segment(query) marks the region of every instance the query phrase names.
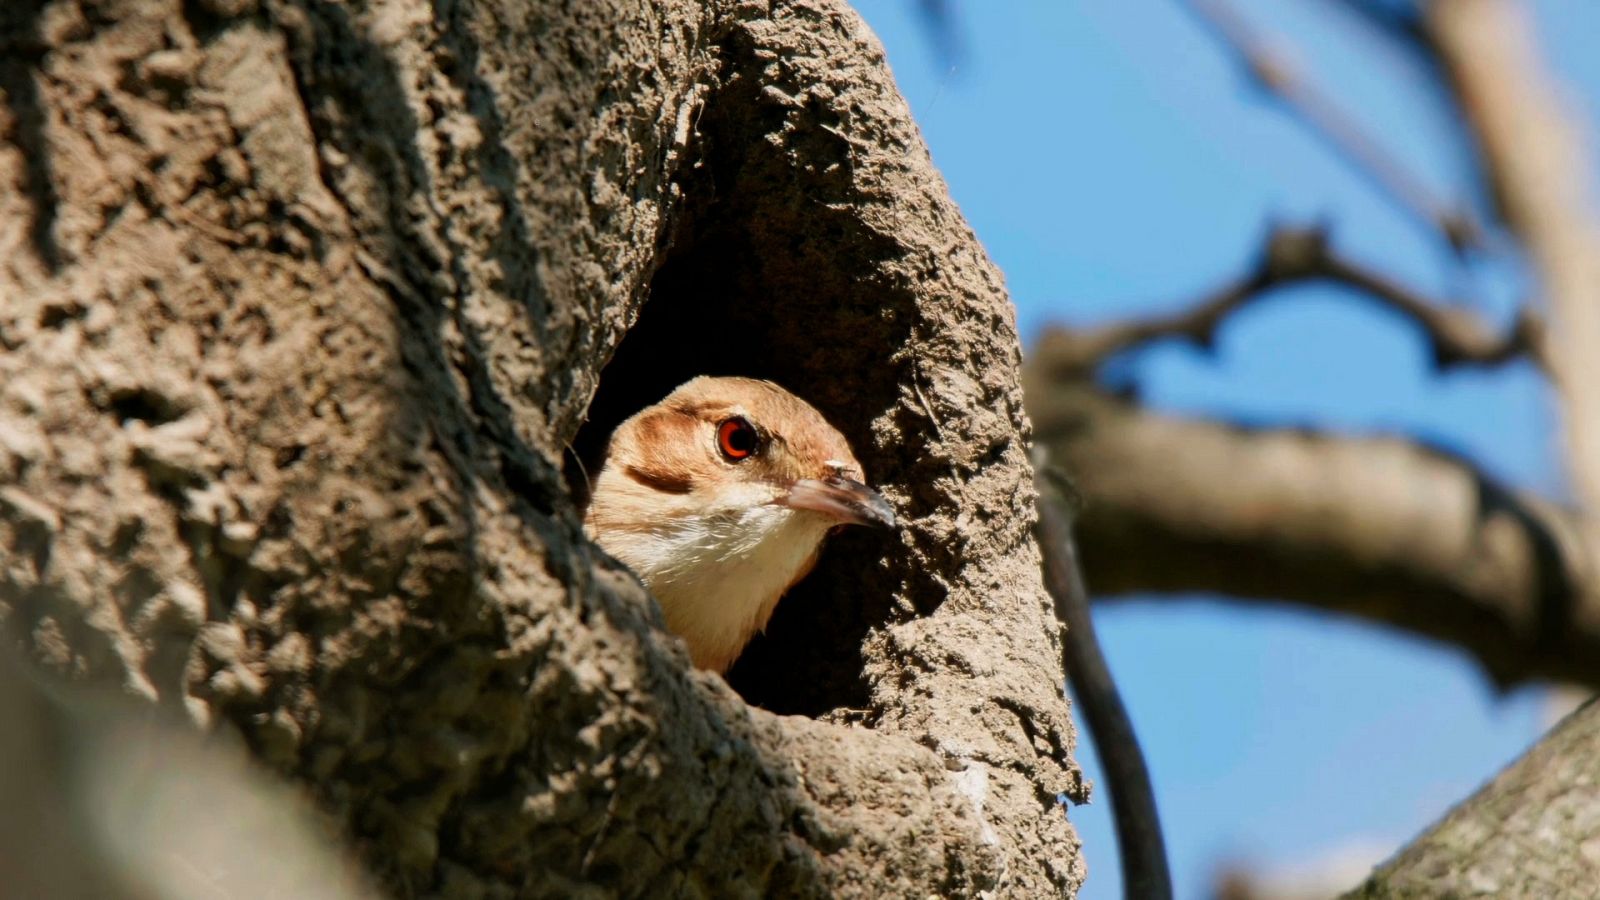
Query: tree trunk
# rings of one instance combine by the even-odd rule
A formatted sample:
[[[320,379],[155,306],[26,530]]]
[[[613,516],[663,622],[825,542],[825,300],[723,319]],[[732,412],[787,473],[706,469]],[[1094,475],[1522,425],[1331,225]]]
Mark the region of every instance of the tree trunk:
[[[1084,875],[1057,793],[1080,797],[1052,612],[1039,578],[1013,315],[998,274],[948,198],[873,38],[842,2],[714,3],[202,0],[18,0],[0,11],[0,599],[9,639],[50,670],[118,683],[210,727],[237,728],[259,760],[307,784],[393,894],[475,896],[618,894],[879,896],[1072,893]],[[845,432],[906,523],[895,536],[840,538],[726,683],[693,672],[634,577],[585,542],[565,476],[617,419],[697,373],[770,376],[812,402]]]

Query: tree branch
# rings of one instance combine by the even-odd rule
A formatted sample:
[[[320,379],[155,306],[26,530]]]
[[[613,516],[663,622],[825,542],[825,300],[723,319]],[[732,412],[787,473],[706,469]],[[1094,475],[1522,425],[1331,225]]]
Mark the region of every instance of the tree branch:
[[[1600,703],[1591,701],[1564,720],[1527,753],[1384,864],[1346,898],[1495,896],[1525,898],[1593,896],[1595,885],[1600,883],[1600,857],[1586,850],[1600,831],[1600,757],[1594,750],[1600,743]]]
[[[1544,501],[1505,489],[1458,457],[1394,438],[1338,437],[1288,429],[1257,430],[1157,415],[1084,384],[1041,381],[1052,364],[1043,347],[1032,362],[1028,395],[1037,438],[1073,477],[1086,502],[1077,528],[1089,580],[1100,594],[1210,592],[1255,599],[1275,599],[1357,616],[1458,645],[1474,655],[1498,684],[1550,678],[1600,686],[1600,543],[1589,523]]]
[[[1036,531],[1043,561],[1044,581],[1064,628],[1062,656],[1065,669],[1108,777],[1125,891],[1126,896],[1161,900],[1172,897],[1172,884],[1158,810],[1147,765],[1131,721],[1096,636],[1068,508],[1075,491],[1060,471],[1042,465],[1038,468],[1039,516]]]
[[[1425,5],[1424,20],[1478,146],[1485,173],[1506,223],[1525,247],[1557,327],[1552,332],[1551,361],[1562,404],[1568,442],[1568,460],[1579,499],[1590,514],[1600,514],[1600,355],[1594,351],[1600,344],[1600,221],[1592,210],[1595,196],[1589,151],[1559,101],[1557,88],[1540,60],[1531,27],[1521,6],[1500,0],[1435,0]]]
[[[1218,327],[1227,317],[1258,300],[1277,287],[1320,280],[1346,286],[1380,306],[1402,315],[1422,330],[1432,349],[1434,364],[1441,369],[1459,365],[1491,366],[1525,356],[1546,369],[1545,328],[1536,315],[1524,308],[1510,332],[1499,335],[1492,326],[1470,310],[1431,299],[1332,250],[1323,228],[1273,228],[1264,243],[1254,270],[1217,289],[1187,309],[1174,314],[1080,329],[1053,329],[1042,338],[1040,357],[1048,357],[1051,370],[1059,374],[1087,373],[1112,356],[1154,340],[1177,338],[1211,350]]]
[[[1429,39],[1416,10],[1380,0],[1333,0],[1333,4],[1356,15],[1377,31],[1390,37],[1404,45],[1427,51]]]
[[[1184,5],[1240,59],[1250,76],[1266,93],[1394,201],[1397,206],[1428,228],[1439,230],[1456,250],[1483,245],[1483,229],[1467,209],[1445,203],[1411,170],[1366,131],[1364,127],[1299,72],[1288,53],[1278,50],[1271,41],[1262,37],[1224,0],[1184,0]]]

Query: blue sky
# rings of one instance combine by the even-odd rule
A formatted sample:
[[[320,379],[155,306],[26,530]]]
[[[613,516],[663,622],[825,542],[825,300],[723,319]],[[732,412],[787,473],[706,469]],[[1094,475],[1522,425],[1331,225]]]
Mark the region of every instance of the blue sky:
[[[1008,280],[1026,342],[1049,322],[1085,323],[1179,307],[1247,264],[1269,222],[1327,221],[1340,250],[1436,296],[1455,298],[1506,322],[1527,284],[1514,260],[1459,266],[1445,246],[1277,108],[1261,100],[1230,56],[1174,0],[951,2],[963,50],[954,62],[941,58],[910,0],[854,0],[880,38],[951,192]],[[1267,871],[1395,848],[1519,753],[1544,729],[1547,705],[1539,690],[1497,695],[1468,658],[1454,650],[1303,610],[1195,599],[1132,601],[1099,608],[1101,634],[1152,763],[1180,897],[1205,897],[1218,866],[1229,860]],[[1437,376],[1427,370],[1425,346],[1409,325],[1332,289],[1301,287],[1249,310],[1224,327],[1214,360],[1180,346],[1157,346],[1127,363],[1150,403],[1167,410],[1359,432],[1403,432],[1465,452],[1504,481],[1559,495],[1563,489],[1555,409],[1539,377],[1527,366]],[[1252,21],[1285,39],[1300,64],[1447,198],[1471,197],[1467,165],[1447,113],[1405,52],[1374,35],[1328,0],[1255,0],[1235,3]],[[1600,107],[1600,3],[1547,0],[1534,4],[1550,56],[1591,126]],[[1088,848],[1088,899],[1121,896],[1107,802],[1071,812]],[[1078,757],[1098,782],[1099,772],[1086,736]]]

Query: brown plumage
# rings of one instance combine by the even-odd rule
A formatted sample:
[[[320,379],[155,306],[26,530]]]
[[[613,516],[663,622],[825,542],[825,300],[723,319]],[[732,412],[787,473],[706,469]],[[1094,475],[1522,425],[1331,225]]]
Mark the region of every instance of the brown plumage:
[[[841,524],[894,525],[893,512],[880,495],[866,486],[861,468],[844,438],[813,407],[771,382],[742,378],[699,377],[684,384],[659,403],[641,411],[620,425],[611,438],[586,516],[585,529],[596,542],[634,570],[660,601],[669,628],[686,640],[695,665],[721,672],[731,665],[751,637],[765,625],[781,595],[812,569],[828,531]]]

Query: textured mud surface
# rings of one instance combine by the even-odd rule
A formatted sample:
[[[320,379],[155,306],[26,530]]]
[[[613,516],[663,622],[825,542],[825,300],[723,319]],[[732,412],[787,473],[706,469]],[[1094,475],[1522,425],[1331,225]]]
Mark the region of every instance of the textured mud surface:
[[[622,894],[964,895],[1069,893],[1083,877],[1074,839],[1054,796],[1078,791],[1051,609],[1038,581],[1014,320],[1000,277],[948,198],[869,32],[843,4],[320,2],[61,0],[7,5],[0,24],[0,616],[33,658],[62,673],[112,681],[207,724],[238,728],[259,759],[309,785],[394,893],[475,896]],[[561,467],[619,418],[699,372],[771,376],[809,399],[842,427],[905,521],[897,535],[839,539],[731,678],[754,709],[718,678],[692,673],[637,583],[584,541]]]

